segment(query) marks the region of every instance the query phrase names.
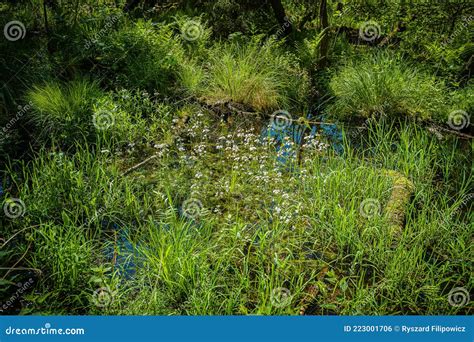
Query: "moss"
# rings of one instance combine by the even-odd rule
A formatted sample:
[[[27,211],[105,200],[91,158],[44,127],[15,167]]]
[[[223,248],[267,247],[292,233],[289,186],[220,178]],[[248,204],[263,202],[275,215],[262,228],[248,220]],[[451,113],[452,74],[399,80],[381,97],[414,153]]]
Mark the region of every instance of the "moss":
[[[390,198],[385,207],[384,213],[391,223],[389,228],[393,235],[397,235],[401,233],[405,220],[405,212],[415,188],[413,182],[397,171],[391,170],[384,170],[384,173],[392,179],[392,192]]]

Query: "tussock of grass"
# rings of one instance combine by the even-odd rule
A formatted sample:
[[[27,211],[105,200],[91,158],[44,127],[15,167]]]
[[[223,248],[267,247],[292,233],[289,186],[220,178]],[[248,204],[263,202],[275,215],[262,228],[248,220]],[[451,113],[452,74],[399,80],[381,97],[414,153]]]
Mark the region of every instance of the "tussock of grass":
[[[168,107],[159,103],[146,92],[122,90],[116,93],[107,93],[101,90],[96,82],[91,82],[84,80],[77,80],[66,83],[56,82],[50,82],[43,85],[34,87],[27,93],[27,98],[32,104],[32,109],[26,113],[36,129],[35,136],[38,141],[47,144],[55,144],[62,148],[67,149],[74,146],[79,142],[97,143],[104,148],[118,149],[131,141],[152,141],[161,137],[167,132],[171,120]]]
[[[386,115],[390,116],[413,117],[423,119],[445,120],[447,116],[446,111],[446,90],[442,83],[416,69],[403,60],[387,53],[379,53],[374,56],[364,57],[360,60],[354,61],[341,69],[330,82],[330,87],[335,97],[334,103],[326,110],[330,115],[346,119],[352,116],[370,117]]]
[[[182,76],[185,85],[191,86],[191,90],[211,102],[224,101],[232,101],[247,105],[257,110],[269,110],[281,108],[288,108],[303,100],[308,86],[308,78],[304,71],[299,68],[294,57],[287,53],[282,53],[276,41],[270,41],[264,44],[259,39],[248,43],[236,42],[216,45],[209,53],[209,59],[205,64],[206,73],[202,76],[202,69],[196,67],[194,72],[184,69]],[[194,79],[199,75],[203,78],[201,83]]]
[[[27,113],[36,130],[37,138],[44,142],[48,142],[55,141],[60,144],[72,144],[76,141],[83,141],[88,139],[93,130],[92,113],[92,106],[104,94],[96,82],[92,82],[82,79],[65,84],[58,82],[49,82],[40,86],[35,86],[27,93],[27,99],[32,102],[32,110]]]

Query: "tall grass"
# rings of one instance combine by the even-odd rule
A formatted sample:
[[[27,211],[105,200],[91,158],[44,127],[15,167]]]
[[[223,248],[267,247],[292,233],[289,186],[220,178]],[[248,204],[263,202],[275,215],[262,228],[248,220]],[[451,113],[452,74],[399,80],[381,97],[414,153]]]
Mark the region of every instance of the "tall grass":
[[[330,115],[346,119],[352,117],[390,116],[407,117],[445,121],[447,117],[446,108],[446,89],[442,83],[434,78],[418,70],[402,59],[386,52],[381,52],[369,57],[363,57],[359,60],[352,61],[338,72],[330,82],[330,87],[335,98],[333,104],[326,110]]]
[[[424,130],[403,124],[400,128],[379,126],[369,129],[370,149],[361,154],[347,147],[345,156],[338,156],[329,150],[308,148],[301,159],[297,172],[283,166],[271,144],[262,144],[249,133],[238,132],[217,141],[231,149],[214,149],[215,141],[202,141],[198,136],[188,141],[189,150],[171,147],[159,160],[159,168],[150,167],[128,176],[119,176],[116,161],[82,151],[73,156],[40,155],[22,177],[26,182],[16,180],[18,195],[29,206],[25,220],[9,222],[19,229],[27,223],[38,227],[31,230],[33,244],[27,258],[30,266],[43,270],[42,287],[29,297],[34,311],[57,313],[72,312],[123,314],[298,314],[302,308],[312,314],[454,314],[465,310],[448,305],[446,294],[456,286],[469,286],[470,268],[468,264],[470,229],[459,198],[452,202],[452,187],[438,182],[440,172],[447,169],[446,180],[456,177],[459,196],[465,196],[473,179],[466,170],[469,159],[447,145],[431,138]],[[394,186],[382,169],[396,170],[404,174],[414,182],[416,191],[408,208],[402,234],[396,239],[390,234],[388,218],[382,214]],[[120,265],[106,257],[104,249],[112,244],[119,255],[138,260],[135,275],[127,281],[120,273]],[[190,197],[202,202],[198,217],[183,216],[183,202]],[[97,306],[93,299],[94,290],[107,286],[114,298],[104,306]],[[367,198],[379,203],[381,211],[369,216],[361,214],[361,205]],[[126,231],[134,252],[117,245],[119,231]],[[290,292],[283,303],[275,301],[275,294],[285,288]],[[190,125],[199,131],[199,117],[192,117]],[[451,172],[455,167],[465,176],[458,177]],[[71,296],[64,297],[64,289],[69,289]],[[78,282],[86,282],[88,286],[79,288]]]
[[[193,81],[188,83],[192,84],[192,90],[198,95],[211,102],[224,101],[231,101],[243,104],[258,110],[269,110],[281,108],[289,108],[302,103],[308,86],[308,78],[305,72],[299,68],[294,56],[288,53],[281,52],[279,45],[276,41],[269,41],[264,44],[257,38],[249,42],[237,42],[217,44],[209,53],[209,59],[205,64],[206,74],[202,76],[202,82]],[[185,70],[184,79],[188,80],[190,76],[202,75],[202,69],[196,67],[196,74]]]
[[[76,146],[78,142],[85,142],[97,145],[102,148],[117,149],[129,144],[137,145],[141,144],[145,145],[164,136],[171,124],[170,108],[157,101],[156,97],[150,96],[147,92],[123,90],[116,92],[105,92],[99,88],[98,83],[79,79],[67,83],[59,82],[50,82],[40,86],[35,86],[28,92],[26,97],[32,104],[32,109],[27,112],[27,116],[34,127],[34,140],[43,144],[55,145],[61,149],[66,150]]]
[[[92,24],[70,30],[79,33],[69,44],[81,43],[67,53],[55,52],[42,70],[35,59],[31,65],[43,82],[32,85],[26,95],[33,108],[25,114],[33,128],[31,136],[40,146],[28,161],[11,162],[1,184],[0,205],[8,205],[13,198],[25,202],[24,214],[16,218],[0,215],[2,241],[1,261],[5,265],[2,295],[27,272],[34,274],[36,286],[24,299],[23,313],[52,314],[234,314],[238,315],[257,314],[463,314],[472,312],[472,303],[460,308],[450,305],[446,297],[452,288],[472,286],[472,147],[451,138],[437,139],[411,119],[444,121],[451,108],[468,111],[473,107],[469,84],[448,102],[445,85],[393,54],[379,53],[354,60],[338,69],[330,84],[334,97],[326,112],[337,118],[382,117],[390,119],[367,121],[367,135],[360,134],[363,143],[357,149],[347,143],[340,155],[331,149],[330,140],[321,133],[299,145],[289,138],[280,144],[263,136],[254,117],[222,119],[201,103],[236,102],[251,110],[268,113],[280,108],[295,113],[308,105],[309,79],[307,67],[314,63],[321,36],[316,34],[291,52],[280,42],[235,34],[226,42],[210,43],[210,30],[205,27],[200,39],[187,41],[181,31],[191,18],[176,15],[171,24],[132,21],[125,15],[103,30],[111,11],[101,7],[105,12],[92,18]],[[399,235],[393,234],[390,206],[396,184],[390,175],[397,172],[414,184],[414,191],[402,213],[404,218]],[[51,77],[57,61],[74,60],[86,34],[94,39],[86,53],[77,57],[83,67],[90,62],[95,81],[74,77],[79,68],[66,68],[71,80],[44,82]],[[79,26],[78,15],[90,8],[79,6],[67,16],[67,22]],[[324,84],[324,78],[314,80],[313,85]],[[97,294],[109,295],[103,304]]]
[[[40,86],[36,85],[27,93],[27,98],[32,104],[32,110],[28,112],[29,117],[36,130],[36,138],[43,143],[53,141],[59,144],[72,144],[77,141],[86,141],[90,138],[90,134],[94,131],[92,117],[92,106],[98,99],[104,95],[96,82],[90,82],[84,79],[81,79],[65,85],[58,82],[50,82]]]

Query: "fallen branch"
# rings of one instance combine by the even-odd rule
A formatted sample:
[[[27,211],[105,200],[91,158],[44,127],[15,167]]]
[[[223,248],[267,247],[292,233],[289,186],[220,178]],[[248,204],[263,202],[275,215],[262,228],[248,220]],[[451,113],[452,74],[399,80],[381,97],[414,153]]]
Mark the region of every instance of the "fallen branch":
[[[455,135],[461,138],[462,139],[467,139],[465,140],[473,139],[474,137],[468,134],[457,131],[433,124],[427,128],[431,132],[442,131],[450,134]]]
[[[144,165],[157,158],[158,156],[159,155],[155,154],[153,155],[141,162],[131,167],[125,171],[124,172],[122,175],[124,176],[138,169]]]

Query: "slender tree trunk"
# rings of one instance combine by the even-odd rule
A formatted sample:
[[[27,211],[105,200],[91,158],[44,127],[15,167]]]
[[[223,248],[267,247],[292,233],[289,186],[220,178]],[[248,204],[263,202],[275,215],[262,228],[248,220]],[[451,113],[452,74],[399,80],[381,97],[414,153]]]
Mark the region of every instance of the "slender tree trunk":
[[[44,22],[46,34],[48,38],[46,45],[47,45],[47,49],[49,53],[49,55],[53,55],[57,50],[56,45],[54,41],[51,36],[51,31],[50,22],[48,19],[47,13],[49,8],[53,14],[53,18],[57,17],[57,16],[59,12],[59,6],[57,1],[55,0],[43,0],[43,8]]]
[[[284,31],[284,36],[285,36],[289,35],[292,31],[292,25],[290,21],[286,15],[285,10],[282,4],[281,0],[270,0],[270,3],[273,10],[276,18],[282,29],[283,27]]]
[[[49,38],[50,34],[48,21],[47,12],[47,2],[44,0],[43,3],[43,9],[44,23],[46,34],[49,40]]]

